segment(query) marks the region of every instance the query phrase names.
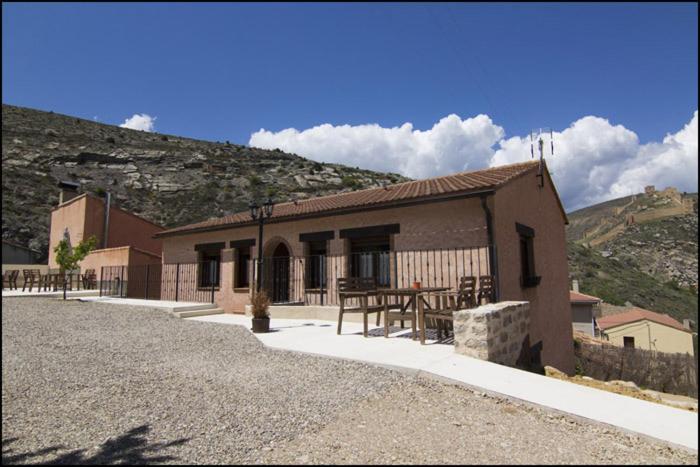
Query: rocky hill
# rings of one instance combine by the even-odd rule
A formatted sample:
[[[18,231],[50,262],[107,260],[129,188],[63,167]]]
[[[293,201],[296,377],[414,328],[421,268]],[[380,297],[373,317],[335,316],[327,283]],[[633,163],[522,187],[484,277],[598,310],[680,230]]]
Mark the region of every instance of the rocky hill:
[[[688,318],[698,321],[698,229],[697,194],[681,194],[670,188],[661,192],[652,191],[599,204],[568,214],[570,223],[567,229],[569,244],[569,266],[571,278],[579,280],[582,292],[597,296],[614,305],[623,305],[628,302],[641,307],[669,314],[680,320]]]
[[[99,194],[109,191],[117,205],[167,227],[218,217],[246,209],[251,196],[271,195],[280,202],[399,182],[408,179],[396,174],[386,174],[335,164],[320,163],[278,150],[265,150],[224,142],[209,142],[169,135],[132,130],[59,114],[2,104],[2,237],[38,250],[47,256],[50,210],[58,203],[58,180],[71,180],[81,183],[81,189]]]

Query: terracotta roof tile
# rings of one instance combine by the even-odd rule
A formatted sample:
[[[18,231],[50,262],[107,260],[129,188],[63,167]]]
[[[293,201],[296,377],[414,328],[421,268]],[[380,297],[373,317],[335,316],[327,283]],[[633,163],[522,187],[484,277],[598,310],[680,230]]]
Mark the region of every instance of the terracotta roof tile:
[[[638,321],[646,319],[647,320],[685,331],[690,332],[688,329],[684,328],[682,324],[673,318],[666,314],[662,314],[640,308],[635,307],[626,312],[602,317],[596,320],[598,327],[603,330]]]
[[[297,216],[326,212],[330,213],[346,209],[367,206],[375,206],[400,201],[436,197],[443,195],[466,193],[500,187],[514,178],[538,166],[538,161],[527,162],[507,165],[469,172],[464,172],[429,179],[406,182],[381,188],[374,188],[331,195],[275,205],[272,218],[276,219],[293,218]],[[246,211],[219,218],[174,228],[160,232],[156,236],[183,234],[190,231],[203,231],[241,224],[253,223],[250,214]]]
[[[570,302],[584,302],[588,303],[597,302],[595,303],[603,301],[600,298],[580,293],[572,291],[570,291]]]

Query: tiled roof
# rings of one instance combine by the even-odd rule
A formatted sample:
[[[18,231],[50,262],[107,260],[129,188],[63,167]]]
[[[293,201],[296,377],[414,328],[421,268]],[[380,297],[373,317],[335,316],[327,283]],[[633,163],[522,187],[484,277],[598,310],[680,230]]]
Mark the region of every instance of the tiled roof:
[[[353,208],[386,205],[402,201],[435,198],[455,194],[475,192],[499,187],[516,177],[538,166],[538,160],[469,172],[465,172],[428,179],[406,182],[385,187],[367,189],[290,202],[275,204],[272,219],[281,219],[320,213],[331,213]],[[194,231],[203,231],[252,222],[249,212],[245,211],[219,218],[179,227],[160,232],[155,236],[163,236]]]
[[[580,293],[572,291],[570,291],[570,302],[583,303],[597,303],[602,301],[600,298]]]
[[[647,320],[668,326],[677,329],[690,332],[688,329],[684,328],[682,324],[666,314],[662,314],[640,308],[634,307],[629,311],[617,314],[602,317],[596,320],[597,326],[603,330],[613,328],[622,325],[646,319]]]

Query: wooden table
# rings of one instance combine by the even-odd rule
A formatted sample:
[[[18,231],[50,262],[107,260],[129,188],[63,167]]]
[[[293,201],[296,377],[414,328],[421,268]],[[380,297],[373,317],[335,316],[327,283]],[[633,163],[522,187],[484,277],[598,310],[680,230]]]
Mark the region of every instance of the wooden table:
[[[378,289],[378,295],[382,296],[382,301],[384,305],[384,336],[388,338],[389,330],[389,322],[391,317],[394,320],[399,319],[403,329],[403,322],[406,317],[406,313],[411,306],[410,318],[412,322],[412,339],[417,340],[416,326],[417,314],[417,301],[419,294],[431,292],[437,292],[451,290],[447,287],[423,287],[421,288],[398,288]],[[401,297],[408,297],[407,303],[394,304],[389,304],[388,300],[390,296]],[[429,309],[430,305],[422,296],[421,298]],[[391,312],[392,305],[399,311]]]

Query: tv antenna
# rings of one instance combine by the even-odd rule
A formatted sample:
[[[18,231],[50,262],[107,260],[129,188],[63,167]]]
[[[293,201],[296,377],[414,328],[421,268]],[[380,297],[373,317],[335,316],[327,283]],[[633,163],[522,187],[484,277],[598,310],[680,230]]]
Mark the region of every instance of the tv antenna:
[[[535,151],[536,146],[539,156],[539,167],[537,176],[540,180],[540,187],[544,186],[543,177],[543,163],[545,155],[545,150],[547,135],[549,136],[550,156],[554,157],[554,151],[553,132],[551,128],[539,128],[539,129],[531,131],[530,135],[531,149],[531,158],[534,159]]]

